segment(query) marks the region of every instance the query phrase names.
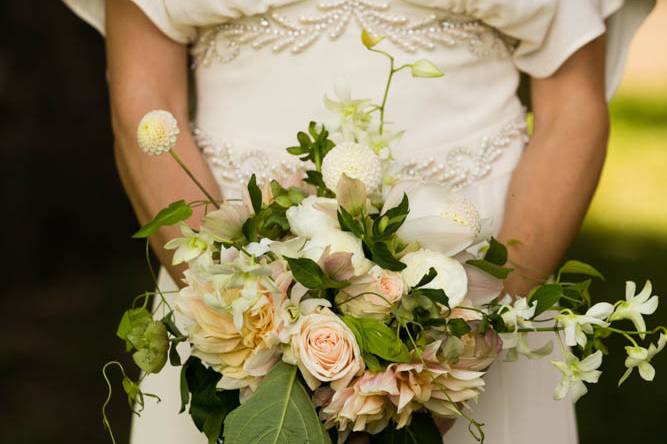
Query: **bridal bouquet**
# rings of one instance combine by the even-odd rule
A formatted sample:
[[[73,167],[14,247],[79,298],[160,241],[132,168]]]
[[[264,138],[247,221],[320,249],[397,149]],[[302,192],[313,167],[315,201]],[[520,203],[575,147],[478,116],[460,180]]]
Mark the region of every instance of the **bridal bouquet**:
[[[203,188],[207,201],[172,203],[134,236],[146,239],[162,226],[179,224],[183,236],[164,245],[174,251],[173,264],[187,263],[182,289],[169,301],[161,289],[141,295],[123,317],[117,331],[144,377],[168,365],[182,366],[181,383],[182,406],[211,443],[239,444],[273,442],[312,443],[346,442],[352,432],[369,432],[371,442],[442,443],[437,422],[450,417],[470,422],[470,433],[483,442],[483,425],[474,419],[473,402],[485,388],[484,373],[502,353],[508,361],[522,355],[532,360],[551,354],[552,341],[537,349],[528,346],[528,335],[553,333],[564,360],[552,362],[563,376],[553,396],[580,398],[599,377],[607,337],[617,333],[628,339],[625,379],[637,368],[642,379],[653,380],[652,357],[666,346],[666,327],[647,331],[643,316],[654,313],[659,303],[648,282],[637,295],[634,283],[628,282],[625,301],[594,303],[588,289],[593,278],[603,278],[596,268],[570,260],[548,282],[533,289],[527,297],[515,299],[503,294],[503,280],[512,271],[505,246],[489,235],[489,222],[465,195],[439,185],[397,180],[392,174],[391,144],[401,135],[385,129],[384,114],[393,75],[406,69],[416,77],[440,77],[440,70],[426,60],[396,67],[392,56],[375,48],[378,39],[363,33],[362,40],[369,50],[388,57],[390,70],[382,104],[351,99],[343,87],[338,88],[338,100],[325,99],[326,106],[337,114],[339,121],[326,127],[313,123],[297,135],[298,145],[286,149],[303,161],[302,174],[261,184],[252,176],[241,199],[216,202]],[[150,155],[168,153],[188,171],[173,150],[179,125],[167,111],[153,111],[145,116],[138,129],[139,146]],[[160,396],[141,392],[139,382],[124,376],[123,385],[132,408],[140,412],[146,396]],[[192,227],[184,223],[198,205],[208,209],[199,227]],[[187,341],[192,355],[183,364],[175,346]],[[149,297],[156,294],[160,301],[155,311],[148,310]],[[639,345],[649,335],[660,334],[655,344]],[[625,319],[635,324],[632,331],[616,326]],[[155,317],[164,305],[166,316]]]

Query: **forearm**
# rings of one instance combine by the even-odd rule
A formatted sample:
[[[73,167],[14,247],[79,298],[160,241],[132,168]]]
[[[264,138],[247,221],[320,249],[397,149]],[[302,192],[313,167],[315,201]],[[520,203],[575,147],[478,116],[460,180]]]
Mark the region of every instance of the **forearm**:
[[[597,185],[605,156],[607,140],[607,124],[605,118],[595,114],[591,120],[566,118],[561,122],[555,121],[551,127],[535,133],[512,177],[508,192],[505,218],[499,237],[504,243],[515,239],[519,242],[509,242],[510,258],[515,272],[507,283],[508,290],[520,295],[548,277],[562,258],[579,229]]]
[[[188,202],[207,199],[202,193],[190,180],[183,171],[169,155],[155,157],[144,154],[137,146],[135,133],[116,132],[115,155],[120,177],[139,221],[142,225],[148,222],[163,208],[175,201],[183,199]],[[186,127],[182,129],[181,134],[174,149],[195,176],[214,197],[219,200],[218,188],[206,164]],[[172,252],[164,249],[163,245],[171,238],[182,236],[177,226],[163,228],[150,238],[151,245],[158,258],[178,283],[183,267],[175,267],[171,265]],[[189,223],[193,226],[198,226],[205,207],[197,207]],[[169,109],[147,103],[145,109],[149,110],[154,108]]]
[[[170,156],[148,156],[139,149],[136,139],[136,131],[140,120],[148,112],[155,109],[169,110],[177,119],[182,130],[174,150],[214,198],[219,198],[218,188],[188,129],[187,74],[187,50],[184,46],[170,40],[151,23],[136,6],[127,0],[111,0],[106,2],[108,78],[111,102],[112,122],[115,139],[115,152],[120,176],[141,224],[148,222],[160,210],[176,200],[183,199],[187,201],[204,200],[205,196],[191,181]],[[177,227],[168,227],[161,230],[151,238],[151,244],[160,260],[177,280],[180,276],[180,271],[171,266],[171,255],[162,248],[168,239],[181,235]],[[204,210],[198,209],[191,222],[196,225]]]
[[[605,158],[609,126],[604,84],[604,62],[605,40],[604,36],[588,44],[572,56],[551,78],[531,81],[534,112],[534,134],[511,178],[505,208],[505,217],[499,238],[509,244],[510,260],[515,271],[506,282],[506,289],[515,295],[524,294],[551,274],[578,232],[595,190]]]

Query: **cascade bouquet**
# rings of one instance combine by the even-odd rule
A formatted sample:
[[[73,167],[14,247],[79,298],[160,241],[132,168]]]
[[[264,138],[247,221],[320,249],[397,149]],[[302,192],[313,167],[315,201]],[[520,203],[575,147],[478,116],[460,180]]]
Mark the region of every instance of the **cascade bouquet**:
[[[569,260],[550,281],[533,289],[526,297],[515,299],[503,294],[503,280],[512,271],[505,246],[489,236],[489,222],[465,195],[439,185],[397,180],[392,174],[391,144],[401,135],[385,128],[384,114],[393,75],[409,69],[415,77],[440,77],[440,70],[426,60],[396,67],[392,56],[375,48],[379,39],[364,33],[361,40],[369,50],[388,57],[390,70],[382,104],[351,99],[344,88],[338,88],[338,100],[325,99],[326,106],[338,115],[337,123],[326,127],[311,122],[306,132],[298,132],[298,144],[287,151],[303,160],[303,173],[287,181],[260,183],[252,176],[242,199],[217,202],[203,188],[207,201],[172,203],[134,236],[146,239],[162,226],[180,224],[183,237],[169,241],[165,247],[174,250],[173,264],[187,263],[182,289],[169,302],[161,288],[141,295],[123,317],[117,332],[145,377],[168,365],[182,366],[181,386],[182,406],[211,443],[239,444],[272,442],[313,443],[345,442],[352,432],[369,432],[371,442],[441,443],[438,421],[455,418],[470,422],[470,432],[480,441],[484,440],[483,425],[475,420],[473,402],[485,388],[484,373],[502,353],[506,359],[546,357],[552,350],[552,341],[535,350],[528,345],[527,335],[553,333],[565,360],[552,362],[563,376],[553,396],[579,398],[599,379],[606,338],[617,333],[628,339],[625,380],[636,367],[642,379],[653,380],[652,357],[666,345],[665,327],[647,331],[643,316],[654,313],[659,303],[648,282],[637,295],[634,283],[628,282],[626,299],[613,304],[593,301],[588,289],[592,278],[602,278],[596,268]],[[173,150],[179,125],[167,111],[153,111],[145,116],[138,129],[139,146],[149,154],[169,153],[187,170]],[[146,396],[159,396],[142,392],[138,382],[124,375],[123,386],[133,410],[140,411]],[[185,224],[195,206],[206,206],[208,211],[198,228]],[[190,357],[183,363],[175,346],[184,341],[190,345]],[[616,326],[622,320],[630,320],[636,328],[627,331]],[[160,299],[156,310],[148,310],[148,299],[154,295]],[[639,342],[659,333],[658,340],[645,347]],[[103,368],[110,389],[107,371],[114,361]]]

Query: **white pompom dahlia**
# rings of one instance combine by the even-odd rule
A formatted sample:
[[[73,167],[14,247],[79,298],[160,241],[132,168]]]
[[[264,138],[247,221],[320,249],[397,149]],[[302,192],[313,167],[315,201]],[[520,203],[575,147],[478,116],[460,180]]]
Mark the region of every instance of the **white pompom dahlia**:
[[[322,173],[324,182],[329,189],[335,190],[343,173],[351,178],[359,180],[364,183],[365,187],[370,192],[377,190],[381,184],[382,178],[382,170],[380,158],[366,145],[349,142],[345,142],[338,145],[331,150],[326,156],[322,164]]]
[[[170,151],[176,143],[177,137],[180,131],[178,127],[178,122],[170,112],[162,110],[155,110],[146,114],[141,120],[137,129],[137,139],[139,146],[144,153],[151,155],[159,155]]]

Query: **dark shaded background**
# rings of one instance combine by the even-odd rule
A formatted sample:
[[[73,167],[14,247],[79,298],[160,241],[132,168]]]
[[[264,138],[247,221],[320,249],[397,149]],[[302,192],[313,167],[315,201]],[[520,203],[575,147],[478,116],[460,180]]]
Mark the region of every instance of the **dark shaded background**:
[[[5,277],[0,308],[2,319],[0,361],[0,443],[42,444],[51,443],[108,443],[101,424],[100,408],[106,389],[100,374],[101,365],[112,358],[128,362],[114,333],[118,319],[134,295],[151,286],[143,259],[143,243],[128,238],[137,226],[115,171],[104,77],[104,40],[57,1],[26,0],[0,2],[0,170],[2,213],[2,269]],[[609,360],[606,375],[578,405],[581,444],[641,442],[649,444],[666,442],[667,356],[657,357],[658,381],[650,386],[634,376],[618,391],[614,385],[624,369],[621,353]],[[623,297],[624,279],[642,280],[652,276],[658,293],[667,290],[667,241],[662,237],[630,237],[621,229],[611,232],[587,232],[579,237],[569,256],[592,262],[608,274],[608,282],[597,286],[599,296]],[[130,416],[115,374],[117,395],[109,408],[120,443],[126,443]],[[661,108],[646,119],[667,123],[667,113]],[[664,321],[667,305],[663,305],[658,317]]]

